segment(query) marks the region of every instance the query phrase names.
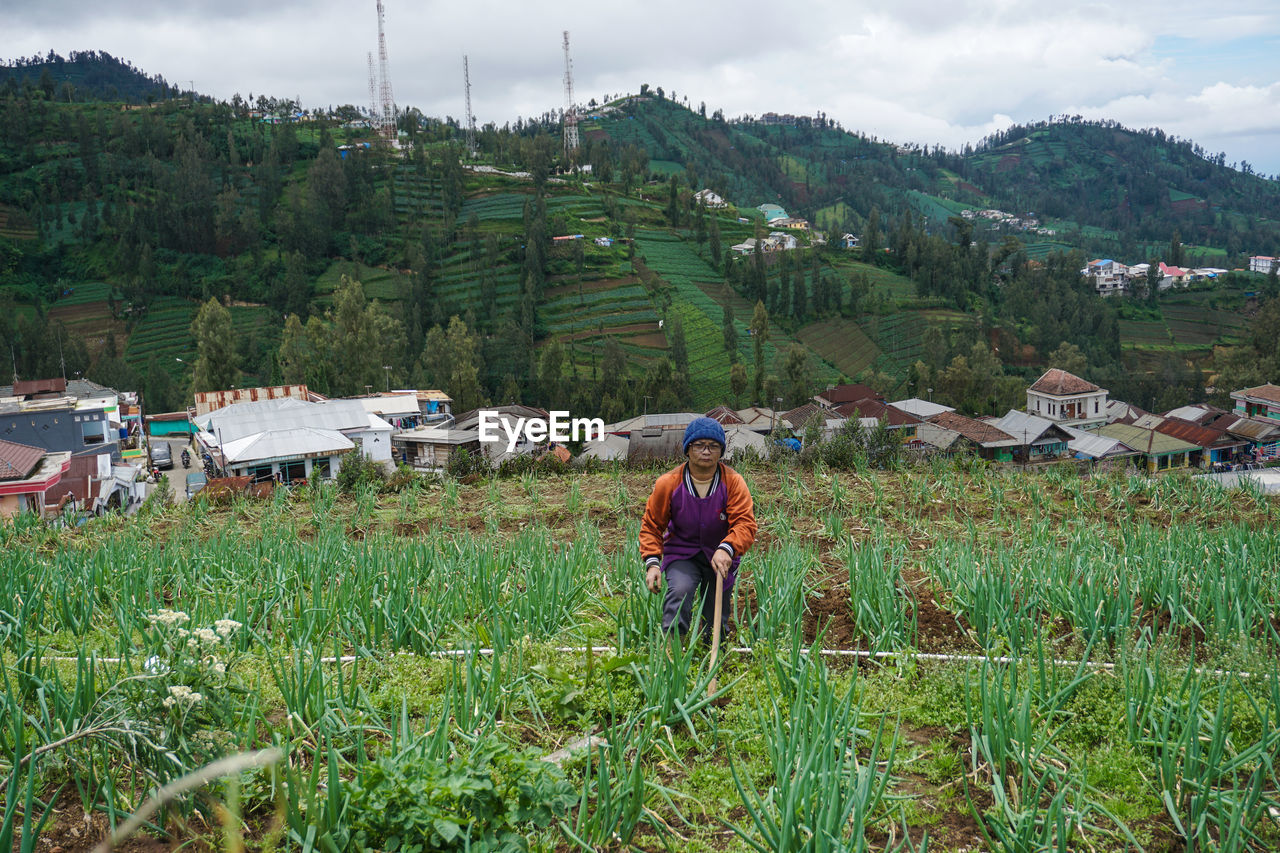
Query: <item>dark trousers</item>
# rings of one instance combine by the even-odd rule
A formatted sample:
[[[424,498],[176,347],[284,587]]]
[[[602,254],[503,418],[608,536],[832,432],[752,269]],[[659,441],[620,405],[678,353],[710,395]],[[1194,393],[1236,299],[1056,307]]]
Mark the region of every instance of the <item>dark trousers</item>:
[[[716,574],[708,559],[701,555],[697,555],[691,559],[672,561],[665,570],[666,587],[662,621],[663,631],[670,631],[673,624],[677,625],[681,637],[685,636],[691,628],[692,611],[695,598],[700,596],[702,601],[700,631],[705,639],[711,640],[714,624],[715,584],[723,582]],[[722,613],[722,638],[723,634],[723,617]]]

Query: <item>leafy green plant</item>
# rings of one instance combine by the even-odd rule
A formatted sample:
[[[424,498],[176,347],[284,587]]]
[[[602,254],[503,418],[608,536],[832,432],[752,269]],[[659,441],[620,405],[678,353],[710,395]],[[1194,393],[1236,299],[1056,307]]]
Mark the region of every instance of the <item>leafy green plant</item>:
[[[355,780],[347,784],[349,819],[354,841],[361,849],[396,850],[408,853],[433,853],[437,851],[528,851],[528,833],[549,827],[578,797],[558,767],[526,753],[517,752],[493,734],[484,733],[467,745],[463,753],[445,758],[410,750],[365,764]]]

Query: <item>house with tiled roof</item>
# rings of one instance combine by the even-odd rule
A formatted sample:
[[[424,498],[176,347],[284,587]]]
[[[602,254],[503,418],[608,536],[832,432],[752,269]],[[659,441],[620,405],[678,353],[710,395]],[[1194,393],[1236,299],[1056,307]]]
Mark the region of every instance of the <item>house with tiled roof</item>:
[[[724,426],[731,425],[740,425],[746,423],[735,411],[726,406],[718,406],[707,412],[705,416],[715,420]]]
[[[866,399],[870,399],[883,401],[884,397],[868,385],[858,383],[827,386],[826,390],[813,396],[813,400],[820,405],[833,409],[840,405]]]
[[[47,503],[47,493],[61,481],[62,477],[70,468],[72,455],[71,451],[47,452],[42,448],[8,441],[0,440],[0,518],[10,518],[26,511],[42,517]]]
[[[915,437],[916,429],[924,420],[877,399],[865,398],[854,402],[846,403],[836,407],[834,411],[842,417],[864,419],[871,418],[884,425],[887,429],[900,431],[904,440],[909,441]]]
[[[1174,417],[1162,417],[1151,427],[1160,432],[1184,440],[1197,446],[1197,450],[1190,453],[1189,462],[1191,467],[1209,468],[1235,463],[1248,448],[1249,442],[1232,435],[1225,431]],[[1135,423],[1135,426],[1148,426],[1145,421],[1158,416],[1150,416]]]
[[[1263,385],[1231,392],[1230,396],[1235,402],[1234,410],[1236,414],[1246,417],[1280,420],[1280,386],[1268,383]]]
[[[1062,424],[1086,429],[1099,426],[1106,422],[1107,390],[1064,370],[1052,367],[1027,389],[1027,413]]]
[[[1097,430],[1100,435],[1117,439],[1137,451],[1142,458],[1147,471],[1151,473],[1188,468],[1190,462],[1190,454],[1198,449],[1196,445],[1173,436],[1167,435],[1156,430],[1132,425],[1114,423],[1105,425]]]
[[[1280,459],[1280,421],[1241,417],[1233,413],[1228,413],[1207,425],[1214,428],[1222,429],[1234,436],[1247,442],[1247,446],[1242,455],[1242,461],[1265,462]]]
[[[955,412],[942,412],[929,419],[931,423],[960,434],[961,442],[969,447],[982,458],[995,461],[1012,461],[1015,448],[1019,445],[1019,440],[1001,430],[993,424],[968,417]]]
[[[784,425],[795,431],[801,431],[815,416],[824,422],[831,419],[839,419],[840,416],[825,408],[815,403],[806,403],[802,405],[780,414],[779,419]]]

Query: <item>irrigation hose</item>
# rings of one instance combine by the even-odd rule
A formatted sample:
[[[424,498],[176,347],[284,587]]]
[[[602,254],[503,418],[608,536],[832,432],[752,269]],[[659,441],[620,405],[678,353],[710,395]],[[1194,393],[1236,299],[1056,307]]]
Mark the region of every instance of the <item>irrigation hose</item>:
[[[930,653],[901,650],[878,651],[835,649],[818,649],[817,654],[828,657],[848,657],[871,660],[898,659],[947,663],[991,663],[1015,665],[1030,659],[1006,656]],[[416,652],[396,652],[397,657],[426,657],[439,658],[495,655],[494,648],[459,648],[420,653]],[[620,655],[622,651],[613,646],[556,646],[546,649],[557,653],[576,654],[594,653]],[[1116,663],[1062,659],[1052,659],[1048,662],[1054,666],[1112,671],[1118,667]],[[1197,667],[1192,670],[1195,674],[1219,677],[1266,678],[1269,674]],[[344,664],[365,660],[379,661],[368,655],[345,655],[318,658],[321,663]],[[735,654],[754,655],[757,650],[751,647],[739,646],[724,650]],[[62,656],[43,656],[42,660],[60,662],[77,662],[81,658]],[[103,663],[123,663],[121,658],[95,657],[97,661]],[[804,647],[799,653],[807,656],[812,651]]]

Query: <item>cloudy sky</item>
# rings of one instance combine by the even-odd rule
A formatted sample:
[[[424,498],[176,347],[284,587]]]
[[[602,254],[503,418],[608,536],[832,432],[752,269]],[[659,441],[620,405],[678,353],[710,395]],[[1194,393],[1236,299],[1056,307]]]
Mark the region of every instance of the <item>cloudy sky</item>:
[[[1280,5],[1273,0],[1129,0],[1125,3],[1024,0],[900,0],[893,4],[868,0],[795,0],[789,3],[561,0],[557,2],[385,0],[390,70],[396,101],[432,115],[463,116],[462,55],[470,56],[473,108],[479,123],[509,121],[563,106],[561,31],[570,30],[577,100],[636,91],[645,82],[731,116],[769,111],[811,114],[820,110],[845,126],[886,140],[958,147],[1006,126],[1065,114],[1114,119],[1133,127],[1158,127],[1268,174],[1280,174]],[[304,107],[368,103],[367,53],[377,50],[376,0],[3,0],[0,9],[0,59],[50,51],[104,50],[156,75],[222,99],[251,93],[300,98]]]

